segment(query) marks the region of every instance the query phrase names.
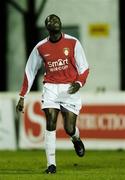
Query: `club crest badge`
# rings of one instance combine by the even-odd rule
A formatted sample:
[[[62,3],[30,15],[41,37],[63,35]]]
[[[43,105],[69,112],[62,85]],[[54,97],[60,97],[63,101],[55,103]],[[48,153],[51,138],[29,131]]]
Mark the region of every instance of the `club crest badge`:
[[[63,51],[66,57],[67,56],[69,55],[69,48],[64,48]]]

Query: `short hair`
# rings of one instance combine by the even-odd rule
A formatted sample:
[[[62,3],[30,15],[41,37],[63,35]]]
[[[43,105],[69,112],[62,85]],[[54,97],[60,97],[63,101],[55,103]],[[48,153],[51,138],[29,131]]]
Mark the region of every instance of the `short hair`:
[[[45,25],[47,25],[47,20],[50,16],[50,18],[54,16],[55,17],[57,17],[60,21],[61,22],[60,18],[58,18],[60,17],[54,14],[51,14],[47,16],[45,20]]]

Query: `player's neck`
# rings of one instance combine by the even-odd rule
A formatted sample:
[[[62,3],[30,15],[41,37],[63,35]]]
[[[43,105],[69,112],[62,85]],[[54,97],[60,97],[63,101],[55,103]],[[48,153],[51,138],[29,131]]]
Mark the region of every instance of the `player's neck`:
[[[59,41],[62,37],[62,33],[60,32],[58,33],[50,33],[50,35],[49,39],[51,42],[55,42]]]

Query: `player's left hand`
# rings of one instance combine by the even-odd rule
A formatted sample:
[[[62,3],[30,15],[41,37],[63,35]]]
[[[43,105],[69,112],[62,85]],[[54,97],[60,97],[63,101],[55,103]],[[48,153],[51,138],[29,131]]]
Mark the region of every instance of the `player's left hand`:
[[[69,94],[73,94],[77,92],[80,88],[80,84],[76,82],[73,82],[69,88],[68,91]]]

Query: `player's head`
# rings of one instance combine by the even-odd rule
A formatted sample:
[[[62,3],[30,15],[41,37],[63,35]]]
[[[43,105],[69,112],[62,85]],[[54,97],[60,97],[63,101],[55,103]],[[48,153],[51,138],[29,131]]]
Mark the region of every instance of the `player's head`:
[[[52,14],[48,16],[47,16],[45,20],[45,25],[48,31],[51,32],[55,32],[56,33],[61,32],[62,24],[60,19],[57,15],[53,14]]]

